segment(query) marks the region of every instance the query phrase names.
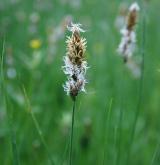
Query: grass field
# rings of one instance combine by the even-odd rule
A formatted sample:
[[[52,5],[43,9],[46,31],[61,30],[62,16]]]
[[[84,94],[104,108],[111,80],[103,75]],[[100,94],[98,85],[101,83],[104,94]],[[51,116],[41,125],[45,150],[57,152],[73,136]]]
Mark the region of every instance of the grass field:
[[[0,0],[0,50],[1,54],[0,69],[0,165],[47,165],[51,164],[60,165],[67,165],[69,161],[69,146],[72,110],[73,103],[70,97],[65,94],[62,85],[66,82],[66,77],[62,70],[63,60],[66,50],[66,36],[70,34],[64,26],[66,22],[71,20],[75,23],[81,23],[86,32],[82,34],[87,39],[87,45],[86,58],[90,68],[87,71],[87,78],[86,93],[80,93],[77,98],[76,104],[73,143],[73,165],[160,165],[160,159],[160,53],[159,49],[160,43],[160,11],[160,0],[137,0],[140,6],[138,21],[136,28],[137,36],[137,47],[134,57],[136,61],[141,61],[140,66],[141,75],[137,78],[128,69],[121,58],[116,51],[121,38],[119,31],[115,24],[121,5],[124,4],[128,6],[135,1],[127,0],[36,0]]]

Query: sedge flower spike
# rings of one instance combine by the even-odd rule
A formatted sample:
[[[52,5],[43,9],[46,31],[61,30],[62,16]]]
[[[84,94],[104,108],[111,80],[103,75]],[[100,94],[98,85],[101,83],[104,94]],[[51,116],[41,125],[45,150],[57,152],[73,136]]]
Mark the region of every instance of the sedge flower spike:
[[[72,33],[71,38],[69,35],[66,40],[67,48],[66,56],[64,56],[64,66],[62,67],[64,72],[67,76],[68,79],[63,87],[64,87],[64,92],[65,90],[68,96],[69,94],[72,98],[74,100],[78,94],[78,93],[82,91],[85,92],[85,88],[86,81],[85,76],[87,68],[87,63],[85,60],[85,56],[84,56],[86,49],[86,43],[87,45],[86,39],[81,37],[80,33],[85,31],[81,28],[81,24],[75,24],[71,23],[71,24],[68,28],[68,30]]]
[[[135,24],[136,26],[137,18],[137,13],[140,9],[137,3],[136,2],[132,4],[129,9],[129,12],[126,25],[125,28],[121,29],[121,31],[120,31],[122,35],[121,43],[120,44],[118,48],[118,51],[120,55],[124,58],[124,62],[127,62],[128,61],[128,57],[129,59],[133,54],[135,50],[136,44],[136,34],[134,30]]]

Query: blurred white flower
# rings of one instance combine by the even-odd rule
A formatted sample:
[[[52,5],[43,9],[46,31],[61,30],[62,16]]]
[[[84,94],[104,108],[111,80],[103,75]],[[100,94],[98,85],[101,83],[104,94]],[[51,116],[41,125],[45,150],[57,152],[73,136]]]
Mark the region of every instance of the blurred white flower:
[[[122,29],[123,28],[126,21],[126,18],[128,10],[126,3],[121,3],[119,9],[119,13],[115,21],[115,27],[118,29]]]
[[[55,28],[51,27],[48,31],[49,32],[48,35],[48,53],[47,62],[50,63],[51,63],[52,59],[53,61],[53,56],[55,55],[57,51],[57,47],[58,47],[57,45],[60,40],[64,38],[67,27],[67,26],[71,24],[72,20],[73,19],[71,15],[66,15],[62,20],[59,25],[58,24]]]
[[[14,79],[16,77],[17,73],[14,67],[11,67],[7,68],[7,77],[11,79]]]
[[[40,21],[40,16],[38,12],[35,12],[31,13],[30,17],[30,21],[33,23],[38,23],[39,19]]]
[[[61,129],[63,135],[68,135],[71,125],[72,118],[72,114],[69,112],[64,112],[62,115],[62,117],[60,121],[60,125]]]
[[[137,2],[134,2],[130,7],[130,9],[129,7],[130,12],[135,11],[139,11],[140,9],[139,4],[138,6]]]
[[[141,70],[140,65],[135,62],[135,61],[131,59],[130,58],[126,64],[127,68],[129,69],[133,76],[133,77],[138,79],[139,77],[140,79],[141,74]]]
[[[125,27],[121,29],[122,38],[120,43],[118,49],[119,54],[123,57],[125,63],[126,61],[127,63],[128,58],[130,58],[133,54],[135,50],[136,46],[136,34],[134,30],[134,27],[136,23],[137,19],[137,13],[140,9],[137,3],[133,3],[129,9],[129,13],[127,23]]]

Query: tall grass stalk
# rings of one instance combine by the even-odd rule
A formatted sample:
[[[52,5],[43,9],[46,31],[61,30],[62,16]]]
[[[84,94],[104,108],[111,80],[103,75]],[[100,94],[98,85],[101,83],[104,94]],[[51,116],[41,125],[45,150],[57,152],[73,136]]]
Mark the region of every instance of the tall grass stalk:
[[[120,131],[116,132],[119,134],[117,134],[118,138],[117,141],[118,139],[117,146],[117,153],[116,157],[117,155],[116,160],[116,165],[119,165],[121,156],[121,145],[122,131],[122,125],[123,111],[123,106],[121,106],[120,111],[119,118],[119,122],[118,126],[119,124],[118,129]]]
[[[160,143],[159,141],[158,145],[157,145],[152,158],[151,163],[150,165],[154,165],[157,157],[160,153]]]
[[[102,165],[105,165],[105,159],[107,152],[106,154],[107,150],[106,151],[107,147],[107,143],[109,130],[109,126],[111,113],[113,99],[111,98],[109,105],[108,111],[107,112],[107,107],[105,111],[106,111],[106,113],[105,117],[107,114],[107,118],[104,129],[105,136],[104,137],[104,147],[103,156],[103,160]]]
[[[63,165],[65,158],[67,152],[68,154],[68,151],[70,143],[70,139],[68,139],[65,146],[64,153],[61,155],[63,155],[62,158],[60,165]]]
[[[3,96],[6,111],[7,121],[9,129],[9,134],[11,142],[12,151],[13,159],[13,165],[20,165],[19,155],[18,152],[16,140],[16,136],[15,132],[13,128],[13,118],[12,114],[13,116],[12,108],[11,108],[9,100],[6,89],[6,85],[4,73],[4,61],[5,45],[5,38],[4,38],[2,47],[1,62],[1,88],[3,95],[4,93],[4,98]]]
[[[28,97],[24,86],[23,87],[23,91],[27,106],[27,112],[29,112],[29,114],[30,114],[36,129],[39,135],[41,141],[43,145],[46,150],[47,154],[51,164],[54,165],[55,165],[55,163],[49,150],[45,140],[43,136],[43,134],[41,130],[38,122],[32,110],[30,102]]]
[[[142,100],[143,88],[144,72],[144,64],[145,50],[145,46],[146,30],[146,26],[145,13],[144,6],[142,6],[142,34],[141,47],[141,51],[140,51],[142,58],[141,73],[142,71],[139,84],[139,88],[138,99],[136,110],[135,117],[133,122],[133,126],[131,134],[131,138],[130,138],[128,150],[127,155],[127,164],[129,164],[131,151],[134,139],[136,127],[137,125],[137,121],[139,116]]]
[[[69,140],[68,138],[65,146],[65,149],[63,154],[61,163],[59,164],[63,165],[65,158],[67,152],[68,154],[68,151],[70,148],[69,149],[70,145],[71,138],[69,138]],[[71,137],[71,133],[70,132],[69,137]],[[80,105],[78,109],[79,111],[80,109]],[[74,124],[73,126],[73,131],[74,129]],[[76,103],[75,102],[75,104],[76,104]],[[81,106],[81,103],[80,104]],[[75,111],[75,110],[74,109],[74,111]],[[75,118],[75,117],[74,116],[74,118]],[[73,141],[73,140],[72,139],[72,141]]]
[[[117,159],[116,160],[117,157],[117,151],[116,153],[117,149],[117,143],[118,139],[117,141],[118,137],[117,135],[118,129],[118,125],[116,124],[114,128],[114,140],[113,144],[114,148],[114,163],[112,164],[116,165],[117,161],[116,163]]]
[[[75,24],[71,23],[69,27],[68,25],[68,30],[72,33],[70,37],[69,35],[66,40],[67,47],[66,45],[67,50],[66,54],[64,57],[64,66],[62,66],[62,68],[64,72],[67,76],[68,80],[66,82],[63,86],[64,87],[64,91],[66,91],[67,95],[70,95],[73,101],[72,119],[71,132],[70,141],[70,145],[69,164],[71,165],[72,163],[72,156],[73,134],[74,120],[75,106],[76,102],[76,98],[80,91],[81,92],[85,92],[85,88],[86,80],[85,78],[86,72],[88,68],[87,63],[85,60],[85,56],[86,46],[87,42],[85,38],[81,37],[81,34],[79,33],[84,33],[85,31],[81,28],[81,24]]]
[[[69,164],[72,165],[72,160],[73,162],[72,158],[73,160],[73,138],[74,128],[74,124],[75,112],[76,98],[73,100],[73,105],[72,114],[72,118],[71,129],[70,142],[70,149],[69,160]]]
[[[126,97],[123,93],[122,97],[120,94],[121,99],[119,100],[121,101],[118,121],[118,125],[116,125],[115,134],[115,145],[116,153],[115,164],[118,165],[120,164],[121,154],[121,148],[122,132],[122,125],[123,113],[125,105],[124,106],[125,98]],[[123,69],[122,73],[121,86],[126,86],[126,74],[124,68]]]

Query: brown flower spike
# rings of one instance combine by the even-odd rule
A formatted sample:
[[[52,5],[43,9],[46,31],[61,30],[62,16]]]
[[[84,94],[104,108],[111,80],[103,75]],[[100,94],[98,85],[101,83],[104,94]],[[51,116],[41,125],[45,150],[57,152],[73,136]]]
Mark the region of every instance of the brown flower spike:
[[[71,24],[71,27],[68,27],[68,30],[72,32],[72,36],[71,37],[67,37],[66,43],[67,45],[67,52],[65,58],[64,56],[64,61],[65,65],[63,67],[64,73],[68,76],[68,80],[64,86],[63,86],[68,95],[70,94],[70,95],[74,100],[80,91],[85,91],[84,87],[86,82],[85,77],[86,71],[88,67],[87,66],[87,61],[86,63],[84,54],[86,50],[86,39],[81,37],[80,34],[80,32],[84,32],[84,30],[80,28],[82,26],[79,24]]]
[[[136,32],[135,34],[134,28],[136,24],[137,18],[137,13],[140,9],[137,3],[133,3],[129,9],[128,19],[127,20],[126,27],[121,30],[122,37],[121,42],[119,46],[118,51],[122,56],[124,58],[124,62],[127,62],[128,61],[128,57],[129,59],[133,54],[135,50],[136,36]]]

